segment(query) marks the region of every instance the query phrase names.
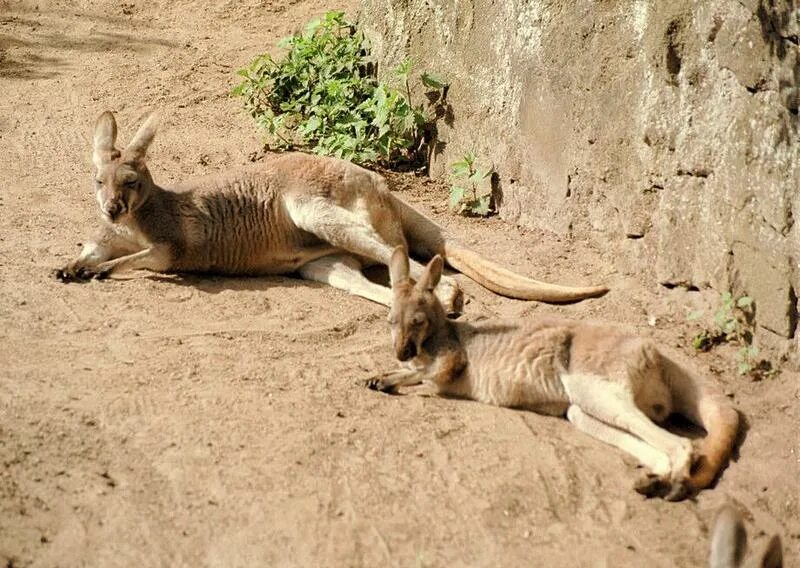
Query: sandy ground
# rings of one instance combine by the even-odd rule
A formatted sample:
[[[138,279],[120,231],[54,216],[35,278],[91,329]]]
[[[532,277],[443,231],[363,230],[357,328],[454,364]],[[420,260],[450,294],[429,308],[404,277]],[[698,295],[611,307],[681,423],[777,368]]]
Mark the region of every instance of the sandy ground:
[[[608,283],[614,290],[603,299],[559,307],[501,299],[459,276],[470,299],[465,316],[561,313],[622,321],[690,355],[731,395],[750,423],[738,457],[715,488],[692,501],[675,504],[642,498],[630,489],[637,470],[627,458],[574,430],[566,421],[472,403],[419,395],[391,397],[363,389],[359,381],[392,364],[385,308],[326,287],[289,278],[184,278],[138,274],[87,284],[61,285],[48,274],[78,252],[78,244],[92,233],[98,217],[89,179],[91,129],[96,116],[106,108],[117,112],[124,141],[149,107],[164,108],[162,128],[151,151],[151,172],[163,183],[248,162],[260,145],[252,122],[227,93],[236,80],[233,71],[326,8],[356,8],[341,2],[290,1],[128,2],[0,2],[0,459],[0,566],[267,566],[502,566],[567,564],[573,566],[703,566],[707,552],[709,525],[716,507],[730,498],[743,510],[757,545],[771,532],[782,533],[791,566],[800,556],[800,380],[792,372],[758,383],[735,375],[733,349],[695,356],[687,345],[694,329],[684,319],[689,310],[709,305],[713,295],[647,287],[633,274],[616,273],[601,252],[587,243],[519,230],[498,220],[465,220],[445,213],[446,188],[413,175],[394,177],[395,190],[483,252],[520,271],[562,283]]]

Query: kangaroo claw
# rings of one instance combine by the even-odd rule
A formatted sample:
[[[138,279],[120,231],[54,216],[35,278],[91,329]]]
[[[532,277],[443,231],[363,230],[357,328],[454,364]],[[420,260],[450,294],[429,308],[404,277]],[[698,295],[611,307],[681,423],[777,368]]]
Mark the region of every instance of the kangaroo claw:
[[[396,392],[394,385],[386,384],[381,377],[373,377],[365,380],[365,386],[371,390],[373,390],[387,393],[392,394]]]

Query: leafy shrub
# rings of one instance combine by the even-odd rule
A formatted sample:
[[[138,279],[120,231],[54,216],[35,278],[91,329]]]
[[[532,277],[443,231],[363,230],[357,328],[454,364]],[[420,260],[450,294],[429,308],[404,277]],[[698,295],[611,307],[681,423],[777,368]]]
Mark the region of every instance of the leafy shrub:
[[[481,216],[487,216],[491,211],[491,188],[488,182],[493,172],[493,168],[482,168],[477,165],[474,153],[470,152],[463,156],[462,160],[451,164],[451,175],[458,181],[451,186],[449,202],[450,209],[461,214]],[[484,188],[489,185],[488,191]]]
[[[715,327],[711,329],[704,329],[693,338],[692,344],[695,349],[701,351],[707,351],[719,344],[730,342],[740,345],[737,353],[738,364],[737,369],[740,375],[750,375],[756,379],[760,379],[773,375],[775,371],[769,361],[762,359],[758,360],[759,350],[752,344],[753,338],[753,327],[754,313],[752,297],[744,296],[735,299],[730,292],[724,292],[721,296],[721,305],[714,314],[714,321]],[[691,312],[688,317],[689,321],[698,319],[703,315],[703,311]]]
[[[247,68],[239,70],[242,82],[233,89],[233,94],[242,97],[246,109],[269,134],[273,142],[284,148],[301,147],[320,154],[330,155],[361,163],[377,163],[391,164],[402,160],[415,161],[419,158],[426,126],[432,118],[422,105],[414,106],[411,101],[409,83],[411,64],[407,60],[396,69],[394,75],[402,84],[405,94],[377,80],[374,67],[369,57],[369,48],[363,33],[346,20],[343,12],[328,12],[324,18],[310,22],[303,32],[284,39],[279,45],[288,49],[285,56],[276,62],[269,54],[259,55]],[[447,87],[442,80],[432,75],[423,74],[420,79],[427,88],[437,90]]]
[[[721,296],[721,304],[714,316],[715,328],[703,330],[693,338],[692,344],[695,349],[701,351],[707,351],[716,345],[727,342],[740,342],[749,344],[752,340],[751,324],[753,315],[752,310],[752,299],[746,295],[735,300],[730,292],[724,292]],[[691,312],[688,317],[689,321],[697,319],[703,315],[703,311]]]

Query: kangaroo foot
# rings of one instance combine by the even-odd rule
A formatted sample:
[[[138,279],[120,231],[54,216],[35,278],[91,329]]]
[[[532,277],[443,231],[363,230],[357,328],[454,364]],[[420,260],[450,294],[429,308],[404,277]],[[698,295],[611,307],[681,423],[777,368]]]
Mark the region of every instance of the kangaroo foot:
[[[649,498],[656,497],[663,498],[668,501],[680,501],[689,497],[689,489],[685,483],[681,480],[672,480],[667,477],[647,472],[636,481],[633,488],[639,493]]]
[[[371,390],[374,390],[390,394],[396,394],[397,390],[395,385],[386,382],[383,377],[377,376],[379,377],[371,377],[365,381],[365,386]]]

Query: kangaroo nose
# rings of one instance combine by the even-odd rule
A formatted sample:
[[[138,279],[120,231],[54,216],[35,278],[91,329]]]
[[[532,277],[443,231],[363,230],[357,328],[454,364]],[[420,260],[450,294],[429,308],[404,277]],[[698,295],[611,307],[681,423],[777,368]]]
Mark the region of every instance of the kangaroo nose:
[[[398,351],[397,356],[400,361],[406,361],[413,358],[416,354],[416,345],[412,342],[408,342]]]
[[[113,201],[106,204],[104,208],[106,213],[111,220],[114,220],[122,214],[125,210],[124,204],[118,201]]]

